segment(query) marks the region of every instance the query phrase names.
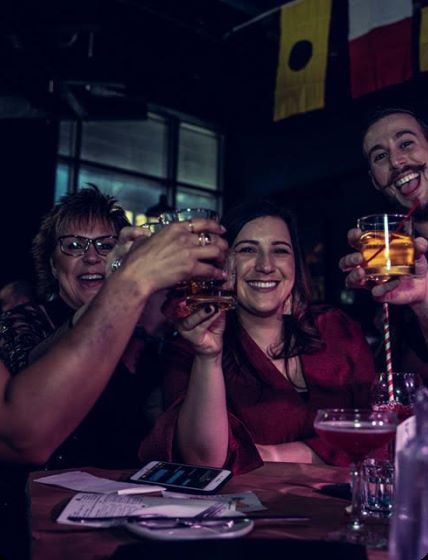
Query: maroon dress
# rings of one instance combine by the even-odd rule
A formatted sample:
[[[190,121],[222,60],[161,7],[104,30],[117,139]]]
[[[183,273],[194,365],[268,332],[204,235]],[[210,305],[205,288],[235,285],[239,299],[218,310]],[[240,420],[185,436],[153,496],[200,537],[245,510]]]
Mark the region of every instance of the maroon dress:
[[[248,359],[257,373],[250,373],[239,367],[235,360],[223,358],[223,368],[226,387],[229,422],[229,442],[226,466],[236,474],[248,471],[261,465],[262,461],[256,449],[256,443],[265,445],[299,441],[305,443],[326,463],[336,465],[349,465],[349,457],[320,440],[314,431],[313,424],[317,409],[334,407],[353,408],[366,408],[370,406],[369,394],[370,386],[375,376],[375,370],[371,351],[359,325],[339,310],[332,309],[316,314],[315,321],[321,336],[322,348],[314,353],[300,355],[303,373],[308,390],[301,394],[278,370],[241,326],[239,336]],[[139,456],[143,462],[156,459],[174,461],[179,461],[180,457],[174,444],[176,426],[179,409],[185,395],[192,364],[192,353],[184,339],[178,339],[168,355],[164,380],[164,395],[166,410],[159,418],[153,431],[141,444]],[[225,358],[227,344],[225,339]]]

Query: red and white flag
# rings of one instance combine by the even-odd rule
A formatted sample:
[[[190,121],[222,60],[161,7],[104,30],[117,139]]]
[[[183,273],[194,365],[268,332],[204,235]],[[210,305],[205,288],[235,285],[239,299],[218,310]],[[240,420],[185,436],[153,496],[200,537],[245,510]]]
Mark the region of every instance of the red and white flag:
[[[405,81],[412,77],[411,37],[412,33],[412,0],[349,0],[349,41],[351,88],[352,97],[355,98],[376,90]]]

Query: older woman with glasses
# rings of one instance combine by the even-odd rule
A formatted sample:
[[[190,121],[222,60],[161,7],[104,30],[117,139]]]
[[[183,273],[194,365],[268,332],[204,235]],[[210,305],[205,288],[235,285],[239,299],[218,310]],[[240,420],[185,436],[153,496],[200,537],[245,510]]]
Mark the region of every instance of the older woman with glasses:
[[[138,273],[128,264],[134,252],[124,258],[125,270],[120,269],[120,275],[132,280],[136,287],[130,286],[129,301],[133,299],[132,289],[137,289],[145,279],[147,290],[151,285],[151,292],[144,302],[144,312],[136,324],[120,359],[114,358],[114,372],[110,379],[100,382],[95,372],[84,383],[95,383],[99,395],[86,408],[86,416],[82,415],[74,430],[49,457],[47,468],[63,468],[86,464],[108,467],[123,467],[137,465],[138,442],[148,431],[161,408],[160,401],[153,400],[159,383],[158,370],[158,350],[155,337],[168,329],[165,319],[155,308],[160,308],[159,295],[166,288],[173,285],[177,266],[183,269],[179,273],[186,277],[198,261],[196,255],[188,253],[182,242],[191,243],[192,251],[205,251],[200,245],[196,223],[190,228],[185,224],[172,225],[164,229],[180,230],[172,240],[170,231],[161,232],[148,241],[142,228],[125,228],[121,244],[128,247],[134,239],[139,252],[147,251],[147,260],[139,264],[142,269]],[[0,359],[12,375],[17,374],[37,360],[66,335],[71,325],[100,291],[107,280],[107,259],[116,248],[122,228],[129,225],[125,213],[113,197],[104,194],[93,186],[63,197],[44,218],[32,245],[40,304],[20,306],[2,316],[0,322]],[[208,249],[208,255],[213,252],[221,253],[228,244],[216,236],[222,229],[212,222],[209,226],[213,242]],[[56,396],[55,387],[46,406],[55,418]],[[73,407],[82,396],[77,393],[70,395],[68,406]],[[110,354],[109,337],[106,333],[105,353]],[[66,433],[68,428],[64,432],[59,425],[56,430],[60,434]],[[58,383],[60,379],[60,363],[58,369]]]
[[[108,254],[115,246],[121,229],[129,224],[124,211],[116,202],[115,198],[102,194],[96,186],[83,189],[74,194],[67,195],[43,218],[40,229],[33,242],[33,256],[36,274],[37,292],[41,304],[37,306],[22,306],[2,318],[2,332],[6,334],[13,332],[13,336],[3,336],[0,342],[1,357],[13,374],[19,371],[28,364],[30,351],[39,343],[62,325],[83,305],[88,303],[96,294],[102,286],[106,276],[106,259]],[[14,333],[14,325],[20,326]]]
[[[147,420],[145,399],[156,380],[147,347],[151,341],[140,337],[145,330],[152,332],[160,315],[151,311],[160,292],[194,276],[222,278],[222,271],[209,261],[223,261],[227,244],[220,236],[224,230],[216,222],[205,220],[172,224],[150,238],[145,237],[142,228],[121,227],[127,223],[123,210],[110,198],[95,189],[85,189],[63,199],[46,217],[34,244],[40,293],[44,303],[38,305],[23,305],[3,315],[0,323],[0,554],[8,558],[27,558],[29,554],[26,509],[25,484],[28,464],[59,468],[85,465],[110,466],[133,466],[137,464],[137,448],[140,438],[150,426]],[[31,364],[27,364],[30,348],[52,333],[55,340],[50,342]],[[118,263],[118,255],[122,255],[122,265],[107,277],[108,257]],[[198,238],[201,232],[210,232],[210,244],[203,246]],[[136,361],[142,370],[136,373]]]
[[[0,357],[11,373],[16,374],[40,356],[68,330],[75,312],[88,304],[100,290],[106,279],[106,259],[116,245],[121,229],[129,224],[124,211],[113,197],[104,194],[94,185],[62,198],[43,219],[38,233],[33,241],[33,254],[40,305],[22,305],[1,318]],[[147,423],[135,413],[143,410],[143,394],[149,392],[156,382],[148,376],[136,376],[133,367],[128,365],[133,361],[125,352],[114,373],[87,417],[50,457],[46,467],[51,468],[61,468],[84,464],[131,464],[136,444],[132,445],[132,438],[136,436],[137,427],[131,420],[137,421],[142,434]],[[145,343],[140,339],[134,346],[134,361]],[[110,437],[112,441],[111,446],[107,444]]]

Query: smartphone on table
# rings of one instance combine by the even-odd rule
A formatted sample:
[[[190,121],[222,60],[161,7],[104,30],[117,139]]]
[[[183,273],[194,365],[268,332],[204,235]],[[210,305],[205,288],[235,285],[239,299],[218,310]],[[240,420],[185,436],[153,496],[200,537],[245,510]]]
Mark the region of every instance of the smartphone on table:
[[[213,494],[222,487],[225,482],[231,478],[232,472],[226,469],[160,461],[151,461],[144,466],[129,478],[134,482],[162,486],[168,489],[183,492],[197,494]]]

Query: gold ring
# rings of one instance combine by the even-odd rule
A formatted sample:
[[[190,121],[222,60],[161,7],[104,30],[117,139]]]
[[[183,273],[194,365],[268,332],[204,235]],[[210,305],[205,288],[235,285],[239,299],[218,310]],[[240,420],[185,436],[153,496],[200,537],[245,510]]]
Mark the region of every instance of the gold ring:
[[[199,245],[203,247],[210,244],[211,242],[211,240],[208,234],[201,232],[198,236],[198,241]]]
[[[187,224],[188,226],[188,230],[189,228],[190,233],[194,233],[194,226],[191,220],[188,220]]]

